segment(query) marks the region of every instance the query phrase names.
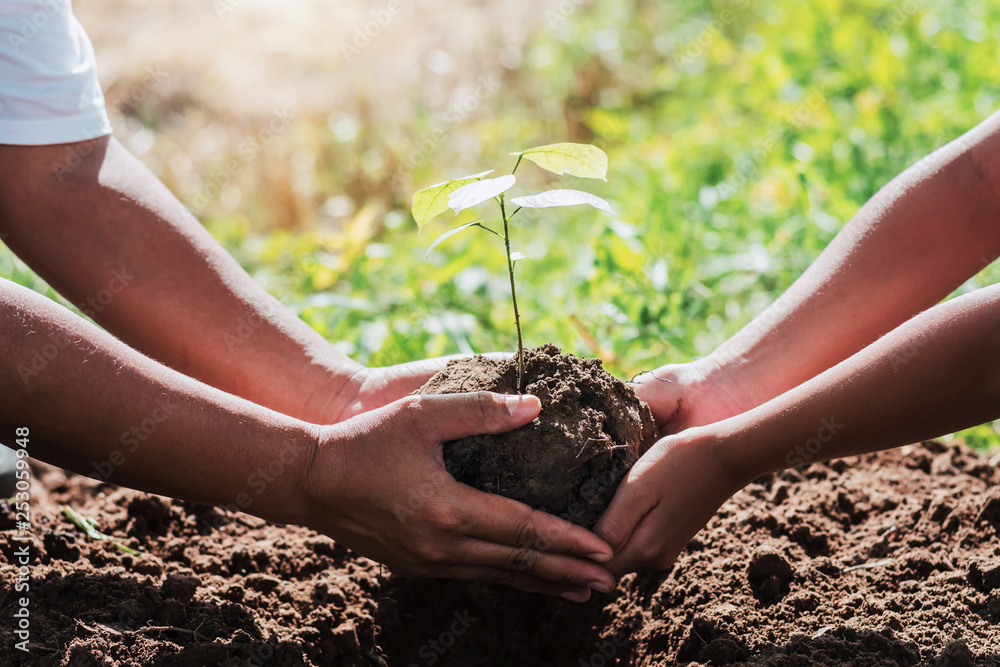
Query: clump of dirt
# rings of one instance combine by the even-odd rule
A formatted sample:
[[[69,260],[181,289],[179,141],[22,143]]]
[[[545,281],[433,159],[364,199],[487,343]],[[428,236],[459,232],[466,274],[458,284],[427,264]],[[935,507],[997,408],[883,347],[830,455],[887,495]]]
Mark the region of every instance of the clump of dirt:
[[[536,419],[521,428],[503,434],[474,436],[444,444],[444,458],[448,471],[459,481],[490,493],[502,495],[588,527],[594,525],[611,500],[622,478],[644,450],[656,440],[657,434],[651,410],[636,397],[633,389],[604,370],[601,359],[586,359],[563,353],[552,344],[525,351],[525,392],[539,397],[543,409]],[[489,391],[506,394],[518,394],[516,359],[498,360],[481,356],[453,361],[419,390],[421,395]]]
[[[268,667],[338,665],[525,667],[699,665],[742,667],[851,664],[857,667],[990,666],[1000,665],[1000,530],[995,513],[1000,501],[1000,472],[964,446],[928,442],[878,454],[818,464],[763,477],[733,497],[685,549],[670,572],[626,575],[615,592],[581,605],[489,586],[383,577],[379,567],[305,528],[276,526],[248,516],[119,488],[32,462],[30,591],[14,592],[21,543],[12,506],[0,503],[0,666],[114,667],[207,665]],[[137,558],[80,533],[59,511],[62,502],[98,519],[102,530],[141,552]],[[30,653],[14,650],[18,597],[30,598]]]

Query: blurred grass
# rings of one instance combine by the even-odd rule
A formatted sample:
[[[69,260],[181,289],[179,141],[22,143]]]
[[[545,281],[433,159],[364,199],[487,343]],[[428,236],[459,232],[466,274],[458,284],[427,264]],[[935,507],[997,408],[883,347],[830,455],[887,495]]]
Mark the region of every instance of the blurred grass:
[[[119,137],[129,145],[141,142],[143,160],[189,205],[198,200],[198,216],[250,273],[324,335],[364,364],[382,365],[447,353],[513,349],[515,343],[502,252],[494,237],[470,232],[456,237],[423,262],[424,248],[453,221],[442,218],[420,237],[407,209],[414,189],[460,174],[514,166],[507,153],[537,144],[559,141],[591,141],[610,153],[609,183],[579,183],[613,202],[621,220],[611,222],[587,208],[518,216],[514,226],[515,246],[535,259],[517,266],[526,345],[553,342],[578,355],[601,355],[619,376],[706,354],[765,308],[801,273],[865,201],[906,166],[972,127],[1000,105],[997,41],[1000,36],[1000,6],[986,1],[945,0],[680,1],[636,2],[549,2],[532,36],[503,69],[497,92],[476,91],[476,77],[443,108],[429,109],[416,86],[388,102],[412,107],[406,122],[390,126],[373,123],[362,91],[355,103],[321,114],[301,114],[248,161],[239,146],[267,125],[269,118],[211,118],[195,99],[179,104],[154,95],[129,107]],[[0,272],[41,291],[47,288],[6,252],[0,256]],[[232,159],[240,159],[241,173],[203,205],[208,187]],[[965,432],[968,443],[984,449],[1000,445],[996,427],[982,426]],[[519,194],[550,183],[545,175],[525,165]],[[991,265],[959,292],[1000,279],[1000,269]]]

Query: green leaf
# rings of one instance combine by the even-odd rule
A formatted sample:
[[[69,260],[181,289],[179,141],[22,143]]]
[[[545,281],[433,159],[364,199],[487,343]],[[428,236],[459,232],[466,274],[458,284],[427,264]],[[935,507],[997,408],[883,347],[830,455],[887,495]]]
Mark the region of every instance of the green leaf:
[[[420,230],[430,220],[448,209],[448,197],[455,191],[465,185],[478,180],[494,170],[490,170],[477,174],[448,180],[419,190],[413,194],[411,212]]]
[[[432,251],[441,243],[448,238],[472,226],[481,226],[482,220],[479,220],[461,225],[444,233],[435,239],[425,253],[424,260],[426,261]],[[485,229],[492,232],[493,230],[483,227]]]
[[[595,195],[577,190],[565,189],[558,189],[510,199],[513,204],[527,208],[544,208],[568,206],[586,204],[614,215],[613,211],[607,201]]]
[[[457,214],[464,210],[488,200],[506,191],[515,184],[516,178],[512,175],[506,175],[496,178],[479,180],[463,186],[451,194],[448,199],[448,204]]]
[[[606,180],[608,161],[607,155],[599,148],[590,144],[568,143],[557,143],[533,148],[517,153],[509,154],[529,159],[539,166],[558,175],[567,174],[580,177]]]

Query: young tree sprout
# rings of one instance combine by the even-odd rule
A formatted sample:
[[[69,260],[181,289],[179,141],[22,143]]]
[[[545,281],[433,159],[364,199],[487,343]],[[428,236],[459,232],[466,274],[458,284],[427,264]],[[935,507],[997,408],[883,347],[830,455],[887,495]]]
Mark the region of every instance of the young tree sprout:
[[[515,262],[531,258],[521,252],[511,251],[510,220],[523,208],[548,208],[586,204],[612,214],[612,209],[604,199],[589,193],[570,189],[557,189],[509,199],[516,208],[508,214],[505,194],[516,182],[515,174],[523,159],[527,159],[540,167],[558,175],[566,174],[579,177],[606,180],[608,157],[602,150],[593,145],[572,143],[557,143],[528,149],[511,155],[518,157],[511,174],[493,178],[485,178],[492,170],[443,182],[417,191],[413,196],[411,212],[420,230],[431,219],[451,208],[456,214],[494,198],[498,204],[503,228],[502,234],[485,225],[482,219],[455,227],[436,238],[426,252],[425,259],[444,240],[466,229],[479,228],[497,236],[504,241],[518,344],[518,392],[524,394],[524,350],[514,277]]]

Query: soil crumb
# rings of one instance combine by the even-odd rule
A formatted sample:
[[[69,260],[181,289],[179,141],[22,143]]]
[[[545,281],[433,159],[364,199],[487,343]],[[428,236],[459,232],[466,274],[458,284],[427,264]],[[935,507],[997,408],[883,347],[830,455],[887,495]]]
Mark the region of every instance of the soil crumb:
[[[505,496],[587,527],[594,525],[611,500],[619,483],[643,451],[656,441],[656,429],[650,409],[635,396],[634,389],[604,370],[601,359],[586,359],[563,353],[552,344],[525,351],[525,392],[539,397],[543,411],[533,422],[506,434],[473,436],[445,444],[444,457],[447,469],[459,481],[485,491]],[[436,394],[487,391],[508,394],[517,394],[517,362],[480,356],[452,361],[418,392]]]

